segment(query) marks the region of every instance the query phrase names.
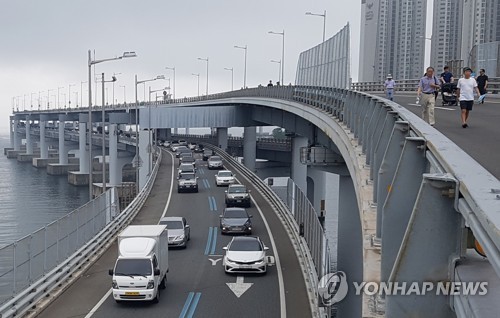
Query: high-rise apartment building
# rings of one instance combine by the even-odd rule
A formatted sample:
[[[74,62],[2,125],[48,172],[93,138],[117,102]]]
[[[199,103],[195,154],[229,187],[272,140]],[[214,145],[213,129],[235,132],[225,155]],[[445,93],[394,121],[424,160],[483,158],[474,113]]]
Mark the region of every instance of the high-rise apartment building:
[[[460,60],[462,55],[462,41],[463,9],[464,0],[434,0],[433,11],[433,22],[431,44],[431,64],[439,74],[446,64],[452,60]]]
[[[407,79],[418,78],[422,76],[424,69],[425,41],[426,12],[427,0],[362,0],[361,36],[360,53],[360,62],[359,81],[381,81],[390,73],[397,79]]]

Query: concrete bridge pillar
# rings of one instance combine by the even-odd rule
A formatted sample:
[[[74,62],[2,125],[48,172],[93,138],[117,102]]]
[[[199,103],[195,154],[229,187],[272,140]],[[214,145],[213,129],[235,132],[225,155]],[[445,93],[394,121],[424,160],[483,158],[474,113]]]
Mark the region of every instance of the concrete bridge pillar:
[[[65,115],[59,115],[59,123],[58,128],[59,133],[58,137],[59,147],[59,164],[67,165],[68,163],[68,157],[65,145],[65,136],[64,132],[66,117]]]
[[[33,154],[33,141],[31,135],[31,121],[29,117],[27,117],[25,126],[26,128],[26,154],[31,155]]]
[[[186,135],[189,135],[190,133],[190,128],[188,127],[186,127],[185,130]]]
[[[222,150],[226,151],[228,144],[228,128],[226,127],[218,127],[217,130],[217,146],[221,148]]]
[[[178,134],[178,128],[174,128],[174,129],[173,133],[176,134]]]
[[[14,124],[13,117],[10,117],[9,123],[10,131],[10,148],[14,148]]]
[[[293,180],[302,191],[303,193],[307,193],[307,165],[301,163],[300,156],[301,156],[300,149],[308,146],[308,137],[296,136],[292,138],[292,154],[291,173],[291,177]]]
[[[83,122],[79,122],[79,159],[80,157],[79,164],[79,172],[83,174],[88,174],[89,172],[89,153],[86,138],[87,140],[87,135],[86,131],[87,123]]]
[[[118,165],[118,147],[117,124],[110,124],[109,127],[109,185],[114,186],[121,184],[121,166]]]
[[[348,175],[339,175],[339,197],[338,226],[337,269],[346,273],[347,279],[351,287],[353,282],[361,283],[363,280],[363,241],[360,217],[355,190],[351,177]],[[354,288],[349,288],[347,296],[342,301],[338,303],[338,317],[362,317],[362,295],[356,295]]]
[[[18,119],[15,119],[14,122],[14,150],[16,151],[20,151],[21,147],[22,139],[20,135],[19,134],[19,125],[20,123]]]
[[[244,161],[244,165],[251,171],[255,172],[256,168],[256,127],[245,127],[244,130],[243,151]]]
[[[172,138],[171,129],[169,128],[162,128],[158,129],[158,138],[162,140],[171,140]]]
[[[152,159],[152,155],[150,158],[148,151],[149,137],[149,132],[146,130],[139,130],[139,159],[140,157],[139,163],[140,167],[138,168],[139,170],[138,176],[139,180],[139,192],[143,188],[146,183],[149,176],[148,168],[153,165],[148,160]]]
[[[48,159],[48,146],[47,146],[45,133],[46,129],[46,119],[41,116],[39,123],[40,131],[40,145],[39,143],[40,151],[40,158],[43,159]]]

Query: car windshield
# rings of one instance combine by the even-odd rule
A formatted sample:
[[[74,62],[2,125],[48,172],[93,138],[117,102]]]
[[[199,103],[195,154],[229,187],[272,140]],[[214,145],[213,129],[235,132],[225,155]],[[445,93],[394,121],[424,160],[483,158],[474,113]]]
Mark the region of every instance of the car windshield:
[[[231,244],[229,248],[230,251],[262,251],[262,247],[258,240],[234,240]]]
[[[180,175],[180,179],[193,179],[195,178],[195,174],[191,173],[183,173]]]
[[[209,160],[214,161],[221,161],[221,158],[218,156],[213,156],[209,158],[211,159]]]
[[[189,165],[181,165],[180,168],[181,171],[193,171],[193,167],[190,163]]]
[[[224,216],[226,218],[248,218],[248,216],[245,210],[243,209],[227,209],[226,211],[225,209]]]
[[[218,176],[221,177],[231,177],[232,175],[232,173],[228,171],[222,171],[218,173]]]
[[[152,273],[152,268],[151,261],[147,259],[119,259],[116,264],[114,272],[114,275],[119,276],[150,276]]]
[[[183,223],[182,221],[160,221],[160,225],[167,225],[167,229],[182,229],[184,228]]]
[[[242,186],[238,186],[236,187],[229,187],[228,192],[229,193],[246,193],[246,187]]]
[[[193,162],[196,160],[192,157],[190,156],[186,156],[182,158],[182,161],[185,162]]]

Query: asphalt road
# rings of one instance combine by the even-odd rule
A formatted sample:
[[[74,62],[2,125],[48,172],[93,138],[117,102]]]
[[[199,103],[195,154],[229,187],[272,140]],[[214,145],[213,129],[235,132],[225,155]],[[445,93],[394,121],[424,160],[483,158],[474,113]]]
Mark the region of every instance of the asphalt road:
[[[175,181],[170,202],[166,211],[166,216],[185,216],[191,227],[191,238],[186,249],[169,249],[169,262],[170,270],[167,276],[167,288],[161,292],[161,298],[158,304],[136,302],[117,304],[109,293],[111,281],[107,271],[114,266],[117,255],[116,243],[72,286],[41,313],[39,317],[139,317],[285,317],[285,311],[281,316],[280,304],[286,308],[286,317],[310,317],[305,287],[297,259],[284,229],[266,202],[254,188],[252,197],[260,208],[273,232],[274,240],[280,257],[284,286],[280,291],[278,278],[279,272],[276,266],[269,266],[267,275],[242,275],[244,282],[252,284],[247,291],[238,298],[226,283],[236,283],[238,276],[225,274],[221,264],[223,248],[231,240],[231,236],[222,236],[218,229],[219,215],[224,207],[224,188],[215,186],[214,176],[216,172],[208,170],[204,162],[198,159],[199,193],[177,193]],[[168,199],[172,177],[172,157],[166,151],[155,185],[144,207],[132,224],[156,224],[163,213]],[[253,235],[259,236],[270,249],[267,255],[276,256],[276,251],[272,248],[270,235],[256,206],[253,203],[248,213],[253,215]],[[217,228],[215,242],[209,234],[210,228]]]
[[[464,129],[461,125],[460,112],[460,106],[442,106],[442,102],[441,97],[438,97],[435,110],[436,122],[434,127],[460,147],[478,162],[497,178],[500,179],[500,99],[494,98],[487,98],[484,104],[474,105],[468,121],[469,127]],[[416,93],[414,94],[396,95],[394,101],[420,116],[422,112],[422,108],[415,105]]]

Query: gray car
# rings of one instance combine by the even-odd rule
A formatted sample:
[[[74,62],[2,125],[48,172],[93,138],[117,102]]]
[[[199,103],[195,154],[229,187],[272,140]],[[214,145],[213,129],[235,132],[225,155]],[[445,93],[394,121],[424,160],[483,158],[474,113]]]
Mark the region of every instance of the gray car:
[[[209,170],[216,169],[224,169],[222,159],[220,156],[213,156],[209,157],[207,164]]]
[[[221,233],[224,234],[234,233],[235,234],[251,234],[252,230],[252,223],[251,221],[252,215],[249,215],[244,208],[225,208],[223,213],[220,217],[220,225]]]
[[[242,206],[248,208],[251,206],[251,201],[250,192],[245,185],[239,184],[233,184],[228,186],[228,190],[225,191],[225,202],[227,207],[238,206]]]
[[[190,227],[187,221],[184,217],[164,217],[160,219],[159,225],[167,225],[168,237],[168,243],[169,247],[186,247],[187,243],[190,239]]]

